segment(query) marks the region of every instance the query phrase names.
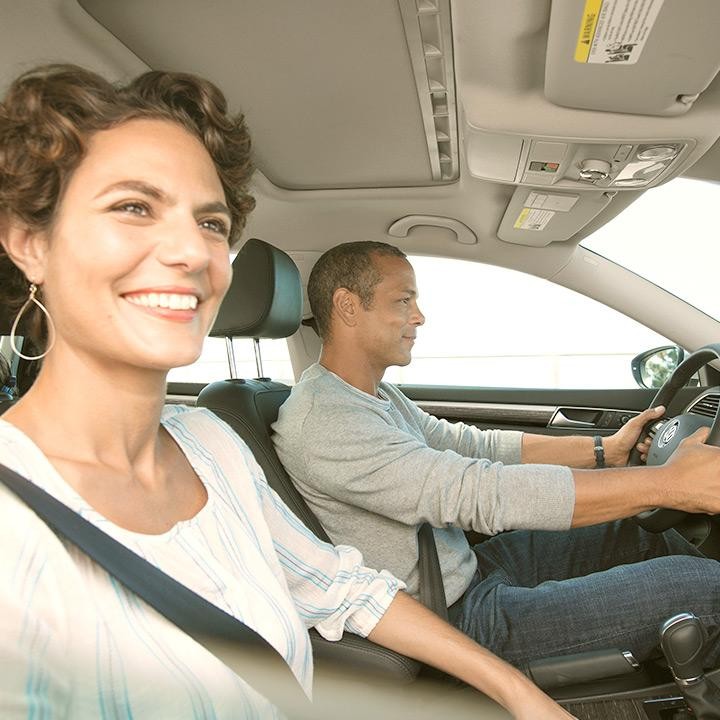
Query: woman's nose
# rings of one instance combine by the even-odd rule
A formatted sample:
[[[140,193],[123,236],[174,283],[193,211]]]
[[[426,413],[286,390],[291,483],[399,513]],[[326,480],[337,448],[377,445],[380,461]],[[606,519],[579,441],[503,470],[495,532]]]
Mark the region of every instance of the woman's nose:
[[[204,269],[209,263],[210,255],[206,240],[194,219],[190,221],[174,222],[166,228],[165,235],[160,245],[159,252],[159,258],[164,264],[182,266],[189,272],[194,272]]]

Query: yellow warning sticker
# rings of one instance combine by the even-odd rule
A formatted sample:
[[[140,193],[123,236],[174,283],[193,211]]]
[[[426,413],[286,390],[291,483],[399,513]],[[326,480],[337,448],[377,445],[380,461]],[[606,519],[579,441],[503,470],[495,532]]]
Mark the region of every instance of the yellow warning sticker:
[[[626,65],[636,63],[641,56],[644,46],[665,0],[586,0],[574,54],[575,61],[590,64],[613,64]]]
[[[523,207],[514,224],[514,229],[524,230],[539,231],[544,230],[547,225],[555,214],[553,210],[543,210],[535,208]]]
[[[585,8],[582,17],[578,39],[575,51],[575,61],[584,63],[587,62],[589,57],[591,44],[593,40],[598,19],[602,5],[602,0],[586,0]]]
[[[514,224],[514,229],[522,229],[522,226],[526,219],[530,211],[530,208],[523,208],[520,213]]]

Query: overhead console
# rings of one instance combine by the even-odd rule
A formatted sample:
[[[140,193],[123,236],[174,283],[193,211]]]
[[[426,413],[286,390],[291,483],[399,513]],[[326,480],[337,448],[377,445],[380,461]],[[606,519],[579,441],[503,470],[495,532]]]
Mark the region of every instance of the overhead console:
[[[465,143],[468,172],[475,177],[518,185],[498,228],[498,237],[508,242],[533,246],[543,246],[571,238],[606,207],[619,190],[645,190],[676,174],[695,146],[697,141],[689,138],[676,138],[642,142],[616,139],[602,141],[587,139],[573,141],[489,132],[465,127]]]
[[[625,139],[599,140],[593,139],[567,140],[495,133],[467,127],[465,137],[468,171],[475,177],[510,183],[573,189],[611,188],[616,190],[630,188],[634,189],[651,187],[674,173],[674,168],[679,167],[695,146],[695,141],[688,138],[677,138],[638,142]]]

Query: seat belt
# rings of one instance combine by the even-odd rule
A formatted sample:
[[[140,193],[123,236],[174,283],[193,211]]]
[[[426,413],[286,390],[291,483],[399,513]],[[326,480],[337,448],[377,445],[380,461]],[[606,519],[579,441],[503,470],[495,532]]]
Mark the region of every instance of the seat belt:
[[[432,526],[425,521],[418,529],[418,541],[419,599],[421,603],[434,612],[445,621],[449,623],[449,617],[443,579]]]
[[[238,619],[209,602],[104,532],[48,493],[21,475],[0,464],[0,481],[42,519],[58,536],[71,542],[126,587],[184,632],[215,655],[257,691],[291,717],[308,701],[284,659],[265,639]],[[238,645],[242,645],[243,653],[237,653]]]

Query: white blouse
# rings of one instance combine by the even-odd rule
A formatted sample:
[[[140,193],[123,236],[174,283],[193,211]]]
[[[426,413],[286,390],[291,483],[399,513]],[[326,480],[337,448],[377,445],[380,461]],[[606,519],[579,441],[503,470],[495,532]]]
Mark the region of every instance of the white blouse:
[[[279,714],[268,702],[206,650],[129,591],[75,547],[60,540],[30,509],[0,486],[0,715],[3,719],[166,718],[216,719],[274,717]],[[13,425],[0,419],[0,462],[26,477],[153,564],[260,633],[283,656],[307,694],[311,692],[313,664],[307,628],[314,627],[328,640],[339,640],[344,630],[366,637],[404,584],[385,571],[379,573],[363,566],[361,555],[354,547],[326,545],[311,534],[271,490],[247,446],[232,429],[207,410],[168,405],[163,412],[162,423],[181,448],[207,490],[208,501],[196,516],[157,536],[122,530],[94,510],[66,483],[35,444]]]

